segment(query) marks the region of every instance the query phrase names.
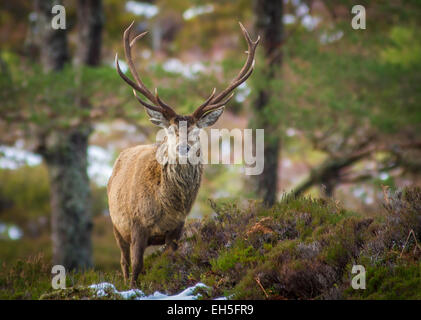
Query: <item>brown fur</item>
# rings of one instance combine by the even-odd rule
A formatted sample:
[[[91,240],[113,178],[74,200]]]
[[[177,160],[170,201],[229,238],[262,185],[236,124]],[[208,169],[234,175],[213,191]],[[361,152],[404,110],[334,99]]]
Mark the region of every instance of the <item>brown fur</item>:
[[[135,287],[137,278],[143,267],[143,254],[146,247],[150,245],[158,245],[165,244],[175,250],[177,247],[176,242],[181,235],[185,219],[191,209],[199,189],[202,172],[202,165],[182,164],[169,164],[161,165],[156,159],[156,154],[159,144],[141,145],[124,150],[119,156],[114,166],[112,175],[108,184],[109,209],[117,242],[121,250],[121,267],[126,281],[129,276],[129,266],[132,265],[132,272],[131,285]]]

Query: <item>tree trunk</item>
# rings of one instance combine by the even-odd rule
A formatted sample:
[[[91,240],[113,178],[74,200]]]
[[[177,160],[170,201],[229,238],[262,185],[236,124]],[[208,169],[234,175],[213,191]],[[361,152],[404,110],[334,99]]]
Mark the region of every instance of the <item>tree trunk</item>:
[[[43,155],[47,165],[49,174],[51,193],[52,225],[53,257],[53,263],[64,265],[67,270],[92,268],[92,250],[91,237],[92,223],[89,179],[87,173],[87,154],[88,138],[91,131],[88,127],[84,129],[78,128],[69,132],[56,131],[51,133],[47,140],[46,149]]]
[[[278,164],[281,148],[281,144],[279,123],[274,123],[270,109],[271,91],[269,88],[260,90],[254,103],[254,114],[252,124],[255,128],[264,128],[265,132],[264,161],[264,170],[262,174],[254,177],[256,181],[257,193],[262,197],[264,202],[267,206],[271,206],[276,202],[277,196],[278,172]],[[281,68],[282,62],[282,57],[281,46],[283,39],[283,27],[282,23],[283,7],[283,0],[274,1],[268,0],[255,0],[256,24],[256,31],[262,37],[261,44],[263,48],[265,65],[259,68],[263,68],[263,74],[265,79],[268,83],[276,77]]]
[[[67,33],[66,29],[53,29],[51,23],[53,16],[51,12],[54,5],[61,4],[61,1],[49,0],[35,0],[35,10],[37,14],[36,30],[34,31],[39,48],[40,48],[41,60],[43,67],[46,72],[53,71],[59,71],[64,67],[65,63],[69,63],[69,57],[67,45]]]
[[[88,268],[92,266],[92,255],[91,232],[92,226],[90,208],[90,198],[89,181],[86,170],[87,164],[87,135],[77,130],[70,133],[57,128],[45,136],[43,132],[39,138],[42,143],[39,148],[47,166],[49,174],[51,194],[50,193],[51,208],[53,263],[62,265],[68,270]],[[66,63],[70,62],[67,46],[66,29],[53,30],[51,26],[52,15],[51,10],[52,6],[61,3],[53,0],[35,0],[35,8],[37,15],[37,39],[41,54],[41,61],[46,72],[60,72]]]
[[[51,188],[53,263],[62,265],[68,270],[88,268],[92,266],[92,251],[91,234],[92,226],[90,188],[87,172],[87,150],[89,136],[92,130],[90,124],[85,124],[71,130],[57,128],[39,139],[43,142],[40,147],[40,152],[43,156],[48,168]],[[59,72],[70,59],[67,50],[67,43],[66,30],[52,30],[51,25],[52,16],[51,11],[52,6],[61,2],[53,0],[35,0],[35,6],[38,16],[39,45],[41,50],[41,60],[46,71]],[[103,25],[102,6],[101,0],[79,0],[77,10],[79,27],[78,32],[79,39],[77,49],[76,63],[80,64],[96,66],[100,63],[101,34]],[[76,96],[74,108],[89,108],[89,103],[80,96]]]
[[[101,0],[78,0],[77,10],[78,26],[78,45],[76,55],[76,64],[82,64],[92,66],[97,66],[100,64],[102,37],[102,32],[104,21],[102,2]]]

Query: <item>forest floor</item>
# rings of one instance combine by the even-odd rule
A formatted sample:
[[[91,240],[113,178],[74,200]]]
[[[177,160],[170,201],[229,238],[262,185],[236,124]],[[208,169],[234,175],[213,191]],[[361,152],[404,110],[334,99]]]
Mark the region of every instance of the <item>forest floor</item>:
[[[267,209],[254,202],[240,204],[229,201],[210,204],[215,213],[212,217],[200,220],[189,220],[176,252],[156,250],[145,258],[145,273],[140,276],[138,282],[140,291],[132,292],[124,283],[119,265],[119,251],[115,245],[109,246],[111,239],[105,230],[111,226],[103,218],[94,231],[94,240],[96,265],[107,266],[84,272],[73,272],[66,275],[66,290],[54,290],[51,286],[51,267],[49,254],[3,263],[0,272],[0,299],[132,299],[157,294],[174,295],[188,289],[188,298],[212,299],[222,297],[233,299],[421,299],[421,248],[419,244],[421,232],[421,191],[418,187],[397,192],[385,194],[384,210],[376,215],[368,217],[362,214],[346,210],[336,201],[329,199],[295,198],[286,196],[271,209]],[[355,265],[363,266],[366,273],[366,289],[354,289],[351,284],[354,277],[361,275],[361,269],[355,273],[351,272]],[[91,285],[106,282],[114,285],[98,294],[98,288]],[[2,256],[12,255],[13,247],[1,247]]]

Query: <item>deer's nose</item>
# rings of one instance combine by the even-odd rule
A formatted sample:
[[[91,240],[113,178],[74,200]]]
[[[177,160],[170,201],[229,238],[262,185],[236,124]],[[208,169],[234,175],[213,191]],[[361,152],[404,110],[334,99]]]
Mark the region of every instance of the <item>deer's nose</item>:
[[[190,146],[187,144],[181,144],[177,145],[177,146],[176,150],[178,154],[183,156],[187,155],[190,149]]]

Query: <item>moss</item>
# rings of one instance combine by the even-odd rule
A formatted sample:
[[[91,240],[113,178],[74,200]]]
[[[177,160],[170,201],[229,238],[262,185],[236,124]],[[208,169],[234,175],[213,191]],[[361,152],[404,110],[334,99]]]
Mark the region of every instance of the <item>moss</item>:
[[[346,297],[350,299],[403,299],[421,299],[421,262],[416,263],[404,264],[399,264],[393,267],[385,266],[369,267],[366,271],[367,282],[365,290],[353,290],[352,288],[348,288],[345,292]]]
[[[212,271],[217,272],[226,272],[230,270],[235,268],[239,263],[242,268],[250,266],[260,258],[258,252],[250,245],[246,247],[243,241],[239,245],[222,252],[217,258],[210,261],[212,267]]]
[[[61,289],[48,293],[41,295],[40,300],[75,300],[88,299],[92,299],[96,298],[95,291],[87,287],[79,287],[77,288]]]
[[[151,293],[157,290],[161,291],[166,292],[171,290],[171,286],[178,277],[176,270],[174,267],[174,261],[171,261],[166,253],[162,254],[155,253],[145,259],[145,268],[149,271],[140,275],[138,282],[140,285],[140,289],[143,290],[147,293]]]
[[[258,266],[260,267],[247,271],[246,273],[235,287],[225,291],[225,295],[233,299],[241,299],[239,300],[247,299],[260,300],[266,298],[265,294],[259,286],[256,280],[257,276],[255,275],[267,271],[262,266]],[[271,294],[274,292],[268,292]],[[260,270],[261,272],[257,272]]]

